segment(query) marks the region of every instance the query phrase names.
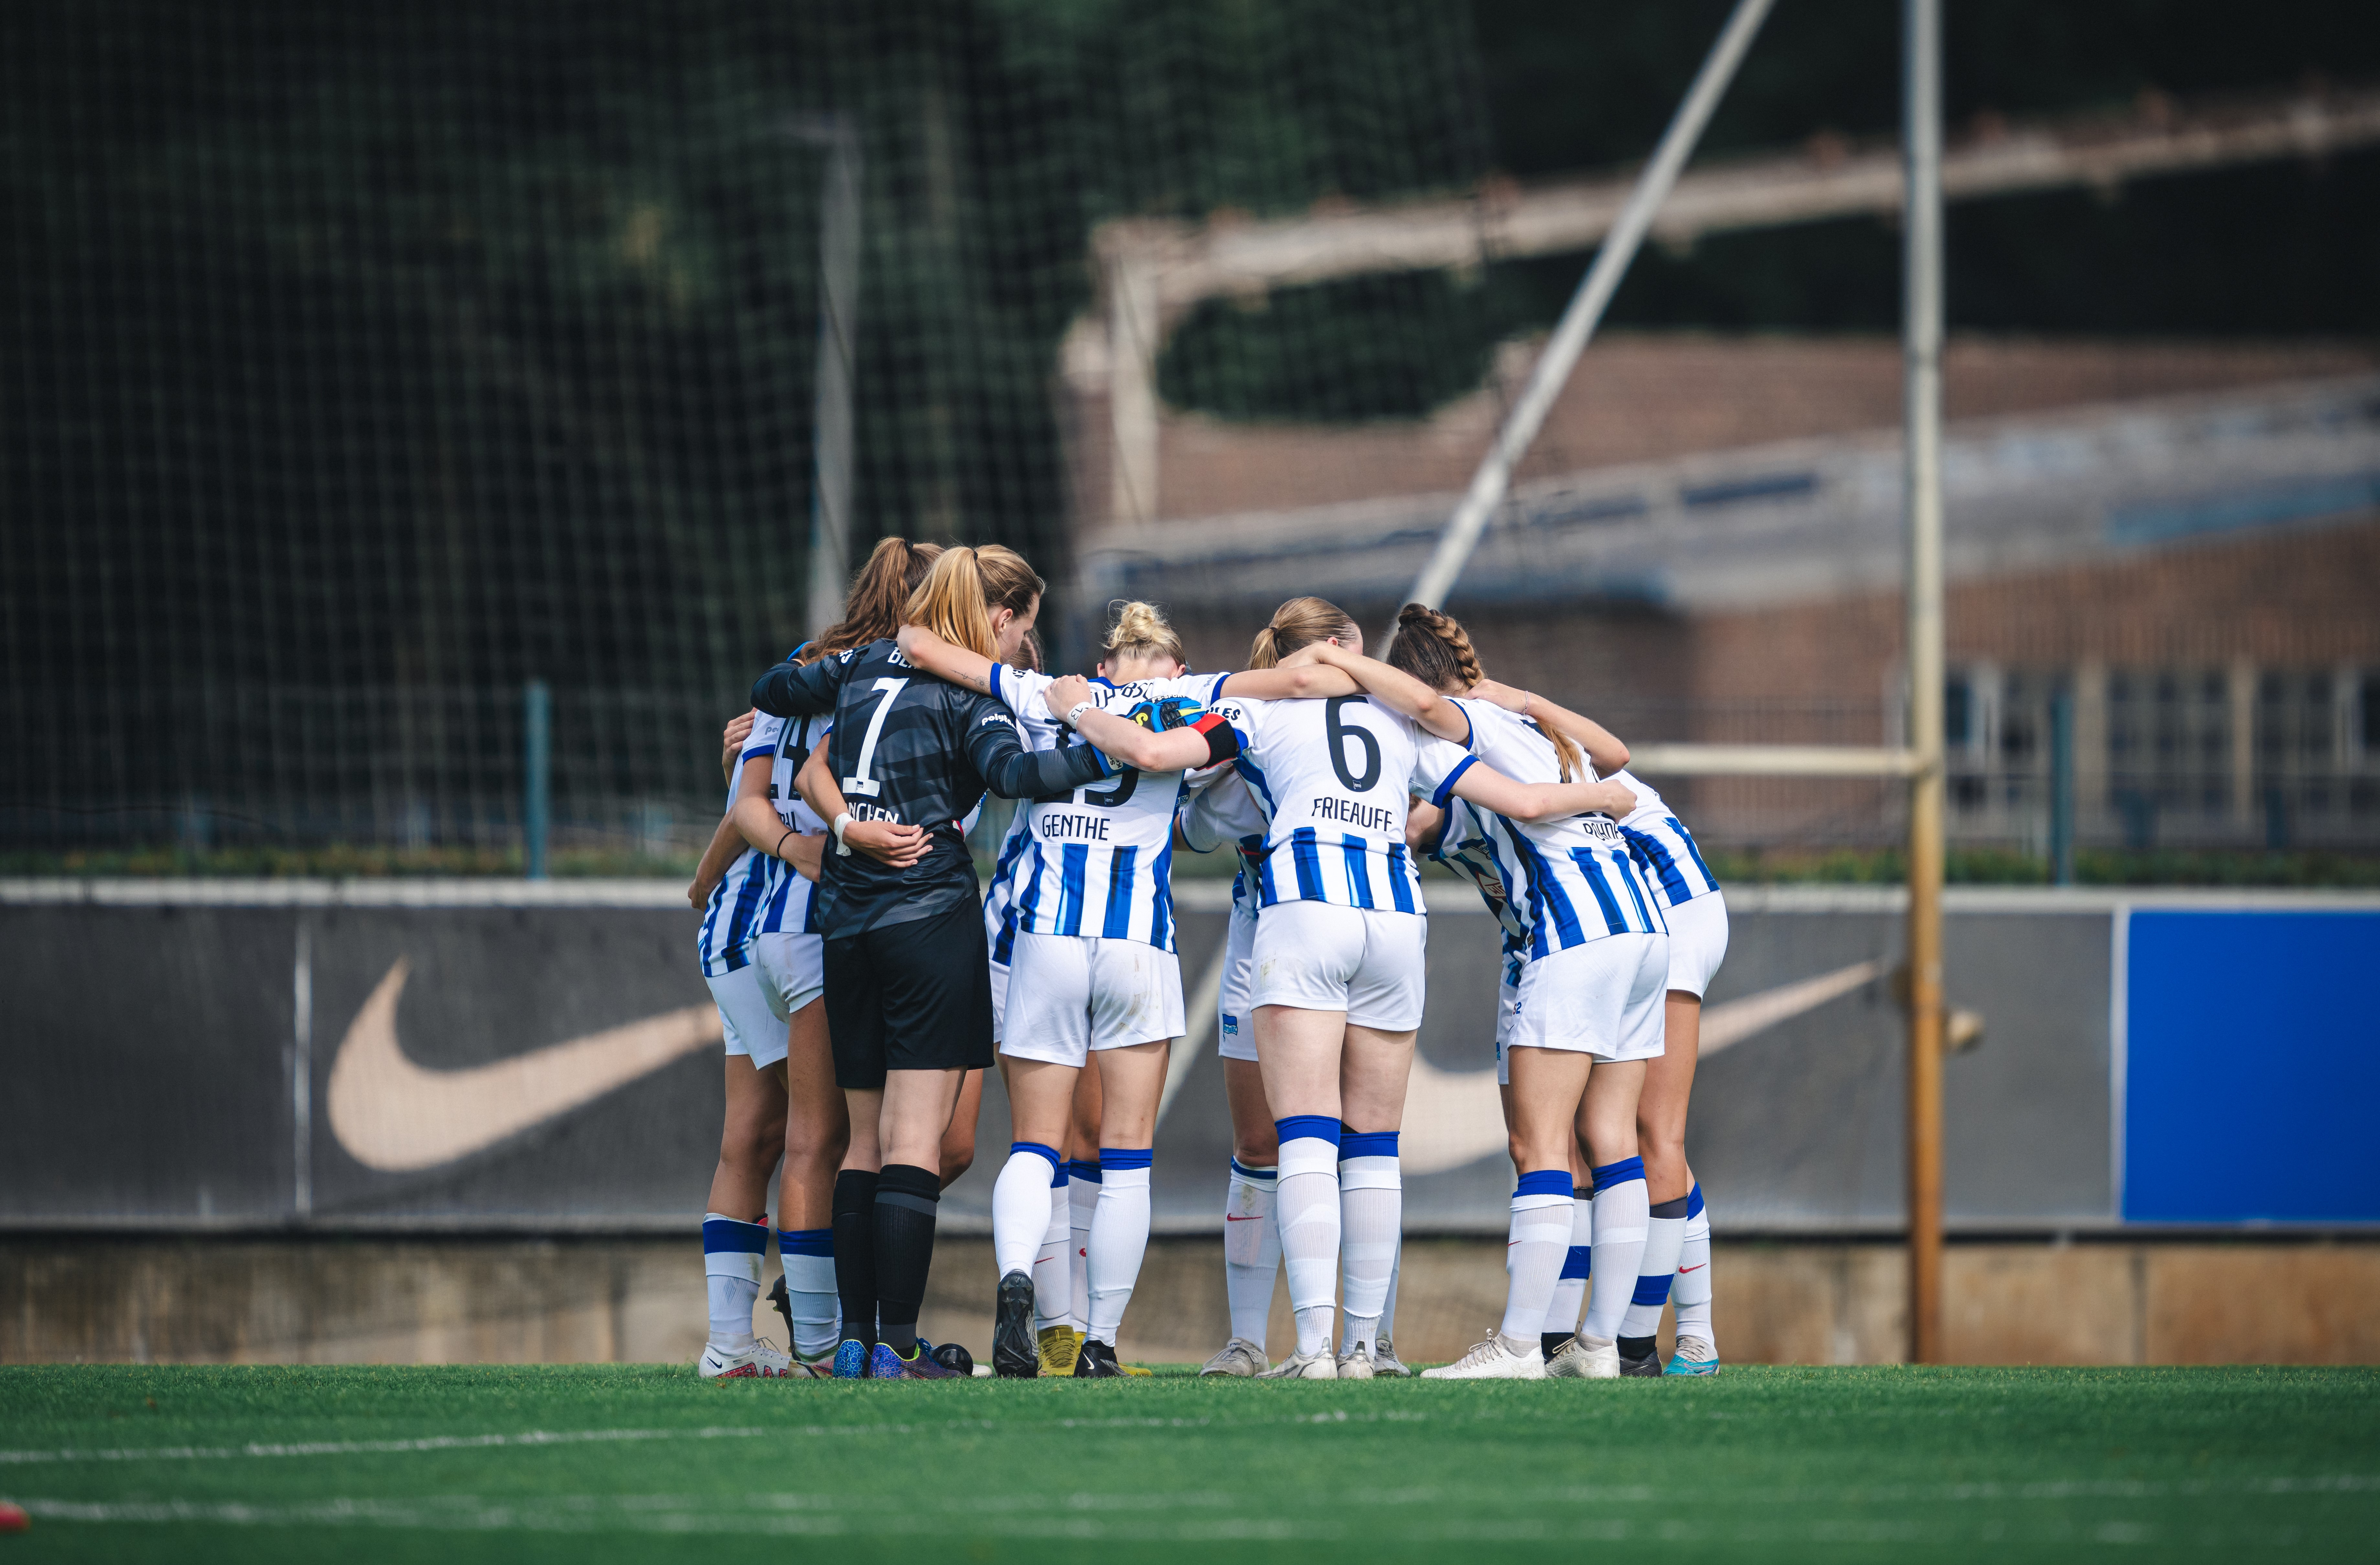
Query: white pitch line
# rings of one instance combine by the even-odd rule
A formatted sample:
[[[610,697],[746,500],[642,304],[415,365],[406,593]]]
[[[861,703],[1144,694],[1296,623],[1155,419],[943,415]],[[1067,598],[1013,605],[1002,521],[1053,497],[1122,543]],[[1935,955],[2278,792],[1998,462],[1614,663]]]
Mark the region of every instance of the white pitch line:
[[[1009,1420],[973,1419],[926,1423],[707,1427],[687,1430],[630,1429],[450,1436],[404,1439],[203,1447],[0,1450],[0,1465],[47,1463],[178,1461],[413,1453],[496,1448],[529,1448],[589,1443],[771,1437],[846,1437],[870,1435],[930,1433],[943,1430],[1050,1427],[1067,1429],[1255,1427],[1292,1424],[1425,1421],[1427,1413],[1393,1411],[1378,1413],[1324,1412],[1282,1419],[1214,1421],[1203,1418],[1116,1417],[1099,1419]]]
[[[253,1443],[241,1446],[34,1450],[0,1450],[0,1464],[87,1461],[128,1461],[402,1453],[505,1447],[530,1447],[625,1441],[759,1437],[777,1432],[759,1427],[707,1427],[689,1430],[630,1429],[431,1437],[413,1439],[273,1444]]]

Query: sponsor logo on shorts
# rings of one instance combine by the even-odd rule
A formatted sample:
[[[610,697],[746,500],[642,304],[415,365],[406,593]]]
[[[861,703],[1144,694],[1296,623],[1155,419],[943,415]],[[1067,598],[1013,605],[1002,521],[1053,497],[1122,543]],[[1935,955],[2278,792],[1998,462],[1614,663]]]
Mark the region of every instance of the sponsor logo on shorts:
[[[1226,1014],[1221,1017],[1221,1031],[1225,1036],[1236,1036],[1238,1028],[1237,1017]]]

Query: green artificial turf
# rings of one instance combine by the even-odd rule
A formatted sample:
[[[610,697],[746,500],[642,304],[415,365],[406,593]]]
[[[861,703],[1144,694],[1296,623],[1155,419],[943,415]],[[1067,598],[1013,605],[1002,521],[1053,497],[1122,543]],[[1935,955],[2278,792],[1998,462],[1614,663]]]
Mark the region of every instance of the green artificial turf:
[[[2380,1372],[2350,1369],[1730,1369],[1707,1380],[1455,1384],[1202,1382],[1181,1373],[1133,1383],[701,1383],[681,1367],[253,1368],[94,1366],[0,1368],[0,1493],[31,1509],[31,1531],[0,1538],[0,1565],[39,1560],[783,1559],[1099,1560],[1229,1554],[1233,1560],[1446,1560],[1469,1544],[1495,1558],[1579,1558],[1582,1546],[1625,1545],[1604,1559],[2042,1559],[2103,1554],[2371,1559],[2380,1548]]]

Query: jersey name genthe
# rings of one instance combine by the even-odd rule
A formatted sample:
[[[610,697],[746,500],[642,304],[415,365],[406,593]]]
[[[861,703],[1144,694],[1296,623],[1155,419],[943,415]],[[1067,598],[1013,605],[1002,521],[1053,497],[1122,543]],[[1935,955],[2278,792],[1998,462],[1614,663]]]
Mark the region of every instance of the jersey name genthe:
[[[1414,914],[1425,911],[1416,869],[1403,841],[1409,792],[1436,796],[1450,789],[1472,759],[1461,747],[1417,731],[1403,715],[1359,695],[1318,700],[1224,701],[1218,708],[1232,718],[1242,742],[1241,775],[1257,796],[1268,821],[1266,854],[1257,877],[1259,900],[1265,907],[1295,899]]]
[[[1062,798],[1030,801],[1013,861],[1006,866],[1007,927],[1016,932],[1132,940],[1172,951],[1175,934],[1171,895],[1172,830],[1185,773],[1144,773],[1129,769]],[[1052,678],[998,666],[992,677],[993,692],[1014,712],[1029,746],[1053,748],[1063,737],[1043,697]],[[1094,696],[1106,711],[1126,715],[1143,703],[1179,697],[1205,706],[1220,681],[1215,675],[1115,685],[1094,682]]]

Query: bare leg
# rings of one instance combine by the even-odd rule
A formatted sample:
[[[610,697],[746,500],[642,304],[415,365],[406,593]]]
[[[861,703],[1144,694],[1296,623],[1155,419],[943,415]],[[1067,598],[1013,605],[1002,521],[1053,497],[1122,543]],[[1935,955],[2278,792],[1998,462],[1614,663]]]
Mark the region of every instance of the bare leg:
[[[790,1019],[788,1057],[783,1067],[788,1104],[783,1133],[783,1166],[779,1187],[778,1225],[783,1236],[779,1241],[787,1314],[796,1352],[809,1360],[832,1351],[839,1295],[830,1245],[820,1244],[820,1230],[832,1230],[833,1183],[850,1138],[845,1097],[835,1086],[823,1002],[812,1000]]]
[[[823,1002],[815,1000],[795,1014],[790,1023],[790,1049],[780,1078],[787,1103],[783,1138],[783,1166],[780,1183],[778,1227],[790,1231],[823,1229],[831,1223],[832,1184],[848,1145],[850,1131],[845,1098],[835,1086]]]
[[[939,1173],[944,1190],[968,1171],[975,1157],[978,1122],[979,1118],[984,1073],[980,1070],[965,1071],[950,1123],[944,1131],[939,1153]]]
[[[1265,1093],[1260,1066],[1254,1061],[1227,1058],[1223,1060],[1227,1101],[1232,1119],[1234,1156],[1245,1168],[1271,1168],[1278,1159],[1278,1142],[1274,1119]]]
[[[1683,1144],[1690,1096],[1696,1067],[1701,998],[1681,990],[1670,990],[1666,996],[1665,1052],[1646,1064],[1645,1076],[1637,1108],[1637,1139],[1645,1169],[1649,1201],[1655,1205],[1685,1198],[1694,1181]]]
[[[787,1105],[783,1066],[756,1070],[747,1056],[724,1056],[724,1109],[720,1155],[705,1209],[742,1220],[762,1221],[766,1212],[768,1185],[785,1146]]]

